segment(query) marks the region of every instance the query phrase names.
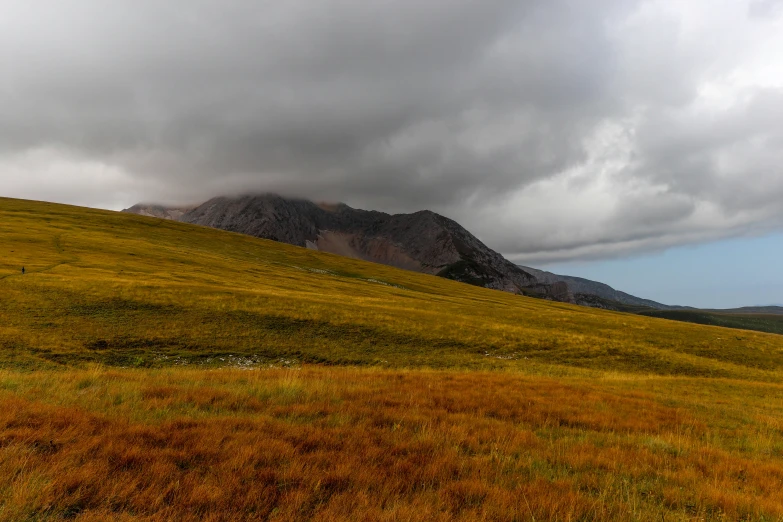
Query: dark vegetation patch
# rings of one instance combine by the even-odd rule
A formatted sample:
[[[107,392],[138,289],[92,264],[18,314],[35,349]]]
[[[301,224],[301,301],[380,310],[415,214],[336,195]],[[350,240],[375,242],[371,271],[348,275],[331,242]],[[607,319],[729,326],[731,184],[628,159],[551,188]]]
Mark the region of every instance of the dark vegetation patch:
[[[741,313],[731,314],[694,310],[656,310],[639,312],[642,315],[678,321],[737,329],[755,330],[768,333],[783,334],[783,316],[771,314],[745,314]]]
[[[71,304],[65,308],[64,312],[71,315],[89,317],[108,317],[126,314],[149,314],[153,313],[158,314],[177,314],[182,308],[172,305],[164,305],[151,302],[145,302],[127,299],[116,298],[112,299]]]
[[[489,284],[498,277],[490,272],[485,267],[470,259],[464,258],[450,265],[449,265],[437,273],[437,276],[477,286],[483,286]]]
[[[344,342],[349,344],[365,346],[383,345],[404,348],[429,349],[433,350],[450,349],[465,350],[482,348],[452,339],[434,339],[418,336],[405,334],[359,324],[342,324],[310,319],[301,319],[275,315],[238,311],[227,314],[234,321],[258,331],[269,332],[289,336],[295,336],[303,341],[312,340],[323,340]],[[485,347],[496,348],[489,344]]]
[[[454,354],[476,354],[500,348],[490,344],[478,346],[449,339],[431,339],[358,324],[339,324],[323,321],[241,311],[231,311],[216,315],[191,310],[181,312],[182,317],[198,325],[198,331],[191,336],[181,335],[169,337],[162,333],[157,337],[121,335],[113,337],[86,340],[83,351],[39,354],[45,359],[59,363],[74,362],[100,362],[108,365],[145,367],[166,365],[176,361],[186,361],[190,364],[214,364],[229,363],[231,357],[253,357],[261,361],[275,361],[283,357],[306,363],[341,365],[370,365],[380,357],[393,361],[395,354],[400,358],[410,355],[435,355],[450,351]]]
[[[0,366],[21,368],[35,367],[35,360],[48,367],[97,363],[125,367],[155,367],[175,365],[227,366],[234,365],[260,366],[290,364],[411,366],[485,368],[501,367],[511,361],[535,361],[597,369],[610,367],[618,371],[639,371],[661,374],[732,378],[734,370],[703,366],[621,345],[609,346],[601,350],[581,349],[558,337],[521,339],[517,342],[496,343],[491,339],[428,336],[424,329],[403,331],[359,323],[346,323],[240,310],[215,310],[114,298],[92,301],[66,293],[52,301],[51,310],[38,310],[26,329],[51,331],[51,321],[36,321],[55,315],[60,316],[63,346],[32,348],[23,343],[6,338],[1,344]],[[716,361],[729,361],[744,367],[767,370],[783,366],[783,354],[747,349],[741,344],[717,352],[712,345],[694,343],[678,347],[682,352]]]
[[[584,306],[588,306],[601,309],[611,310],[629,313],[644,314],[651,311],[657,311],[652,308],[647,306],[627,304],[612,300],[602,298],[596,295],[576,293],[574,296],[576,303]]]

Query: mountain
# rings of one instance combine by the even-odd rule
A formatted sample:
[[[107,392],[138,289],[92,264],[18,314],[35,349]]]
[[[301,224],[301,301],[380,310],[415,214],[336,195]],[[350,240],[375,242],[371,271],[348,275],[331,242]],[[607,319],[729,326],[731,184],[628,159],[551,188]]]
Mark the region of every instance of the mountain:
[[[582,305],[615,310],[634,312],[646,309],[667,310],[679,309],[680,307],[666,305],[650,300],[637,297],[615,289],[606,284],[578,277],[556,274],[521,265],[523,270],[535,276],[543,284],[553,284],[559,282],[565,283],[574,297],[575,302]]]
[[[167,207],[159,205],[139,204],[123,211],[225,230],[428,274],[488,288],[586,306],[687,322],[783,334],[783,307],[771,306],[721,310],[700,310],[693,308],[667,305],[619,291],[606,284],[578,277],[557,274],[529,267],[515,265],[488,247],[455,221],[427,210],[404,215],[355,209],[343,204],[320,204],[308,200],[287,198],[271,194],[217,197],[195,207]]]
[[[216,197],[177,216],[180,210],[151,205],[135,205],[124,212],[150,215],[155,211],[159,217],[226,230],[425,273],[492,289],[568,302],[574,302],[567,285],[560,282],[542,283],[535,277],[489,248],[455,221],[430,211],[391,215],[383,212],[355,209],[343,204],[318,204],[307,200],[286,198],[271,194],[235,197]]]

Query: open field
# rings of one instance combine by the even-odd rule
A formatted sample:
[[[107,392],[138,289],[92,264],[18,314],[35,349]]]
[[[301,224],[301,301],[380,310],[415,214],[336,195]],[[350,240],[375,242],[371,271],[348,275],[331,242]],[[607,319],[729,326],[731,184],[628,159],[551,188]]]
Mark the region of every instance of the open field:
[[[536,300],[225,232],[137,216],[0,198],[0,502],[0,520],[606,520],[783,520],[783,336],[683,323]]]

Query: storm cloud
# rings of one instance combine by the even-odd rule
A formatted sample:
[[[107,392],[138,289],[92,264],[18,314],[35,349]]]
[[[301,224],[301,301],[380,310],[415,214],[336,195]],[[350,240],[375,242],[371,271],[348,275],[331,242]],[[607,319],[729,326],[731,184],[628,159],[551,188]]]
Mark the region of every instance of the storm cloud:
[[[395,212],[430,208],[455,219],[511,259],[531,263],[619,256],[725,237],[760,233],[783,228],[783,68],[778,55],[783,46],[783,12],[774,0],[613,1],[551,0],[375,0],[219,1],[82,0],[51,2],[2,1],[0,28],[0,194],[118,209],[140,201],[171,203],[199,202],[214,195],[269,191]]]

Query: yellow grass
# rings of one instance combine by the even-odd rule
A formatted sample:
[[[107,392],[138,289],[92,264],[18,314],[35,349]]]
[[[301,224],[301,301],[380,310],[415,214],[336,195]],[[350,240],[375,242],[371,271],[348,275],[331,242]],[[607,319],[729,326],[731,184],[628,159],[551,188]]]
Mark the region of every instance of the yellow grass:
[[[0,378],[0,520],[682,520],[783,520],[783,336],[671,322],[536,300],[214,230],[134,216],[48,204],[0,199]]]

